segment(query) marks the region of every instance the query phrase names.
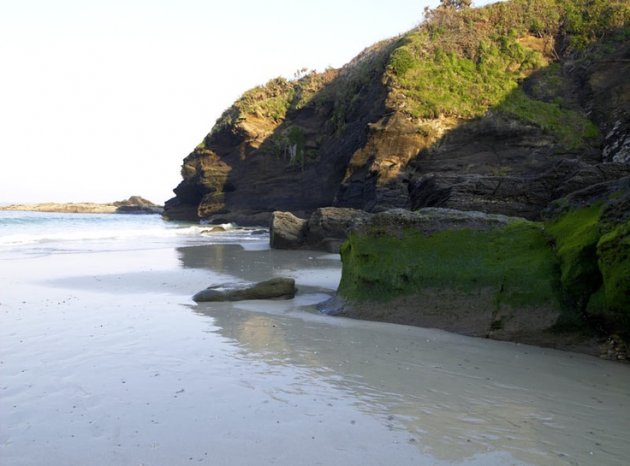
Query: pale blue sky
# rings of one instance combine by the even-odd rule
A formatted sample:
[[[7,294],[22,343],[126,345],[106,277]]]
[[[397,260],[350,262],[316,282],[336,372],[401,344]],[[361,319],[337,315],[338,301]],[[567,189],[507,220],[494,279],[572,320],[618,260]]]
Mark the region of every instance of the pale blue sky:
[[[421,21],[424,5],[435,6],[439,1],[405,0],[372,1],[324,0],[303,3],[295,0],[234,0],[222,2],[195,0],[0,0],[0,202],[83,201],[112,201],[138,194],[160,203],[172,196],[171,190],[178,184],[181,161],[209,131],[221,112],[246,90],[280,74],[290,78],[299,67],[322,70],[328,66],[339,67],[372,43],[410,29]]]

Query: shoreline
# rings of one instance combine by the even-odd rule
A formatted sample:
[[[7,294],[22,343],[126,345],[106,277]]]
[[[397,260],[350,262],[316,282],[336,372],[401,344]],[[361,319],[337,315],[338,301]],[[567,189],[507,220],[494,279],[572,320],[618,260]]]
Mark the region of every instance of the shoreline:
[[[320,284],[310,277],[309,286],[330,288],[330,296],[317,305],[318,312],[329,317],[337,316],[359,320],[403,325],[427,329],[444,331],[457,335],[535,346],[541,348],[549,348],[613,361],[625,364],[629,363],[627,349],[613,334],[607,335],[585,334],[579,331],[553,331],[539,332],[529,330],[525,327],[507,332],[497,328],[487,332],[488,309],[492,309],[492,301],[482,294],[468,298],[479,301],[474,303],[460,300],[459,305],[452,306],[457,300],[443,292],[400,296],[391,301],[379,302],[354,302],[341,298],[338,294],[339,280],[335,283],[328,282]],[[13,210],[25,206],[44,208],[52,206],[76,207],[76,206],[105,208],[110,210],[102,211],[62,212],[50,210],[31,210],[36,212],[113,214],[118,207],[113,204],[81,203],[44,203],[40,204],[15,204],[8,206],[0,206],[0,211]],[[311,249],[288,250],[271,247],[278,254],[309,254],[315,256],[332,255],[321,250]],[[252,282],[269,279],[272,275],[258,275],[247,278]],[[433,311],[426,313],[418,312],[422,308],[430,307]],[[221,234],[220,228],[214,233],[211,228],[202,232]],[[204,288],[200,287],[191,291],[190,296]],[[231,264],[233,269],[239,268],[239,264]],[[191,258],[190,263],[196,263],[195,259]],[[151,292],[150,287],[146,287],[146,292]],[[266,243],[264,249],[270,248]],[[243,256],[242,261],[247,262]],[[440,304],[440,300],[446,301]]]
[[[527,331],[504,334],[500,332],[483,333],[480,323],[485,316],[474,317],[464,310],[455,308],[449,310],[443,309],[441,313],[434,312],[426,315],[420,315],[413,310],[419,296],[412,295],[398,298],[388,303],[346,303],[338,296],[331,300],[332,308],[328,310],[325,302],[322,306],[322,312],[332,311],[332,315],[358,320],[395,324],[447,332],[451,334],[471,337],[477,339],[499,341],[530,346],[542,349],[546,348],[576,354],[584,355],[623,364],[628,364],[625,349],[619,352],[615,348],[616,341],[612,335],[608,337],[567,331],[527,332]]]
[[[325,316],[314,308],[334,293],[341,275],[338,256],[321,252],[271,250],[263,239],[251,244],[199,244],[184,242],[150,245],[142,239],[132,249],[92,248],[87,252],[60,248],[61,254],[21,255],[0,271],[5,288],[0,308],[0,377],[4,381],[0,401],[7,428],[0,431],[0,455],[15,466],[46,463],[137,464],[168,465],[194,463],[302,465],[306,456],[311,463],[384,464],[519,464],[587,463],[612,464],[630,453],[622,434],[630,429],[628,417],[614,415],[628,406],[625,388],[630,381],[627,367],[579,354],[464,336],[440,330]],[[299,291],[295,299],[194,304],[189,297],[210,284],[231,281],[258,281],[278,274],[294,277]],[[287,448],[278,449],[279,440],[292,438]]]

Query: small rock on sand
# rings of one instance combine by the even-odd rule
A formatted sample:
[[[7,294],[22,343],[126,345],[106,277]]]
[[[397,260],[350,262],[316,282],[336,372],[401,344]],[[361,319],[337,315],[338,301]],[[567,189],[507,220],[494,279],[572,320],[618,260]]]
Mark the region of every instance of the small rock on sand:
[[[276,277],[271,279],[253,284],[229,286],[225,285],[212,286],[195,294],[192,299],[196,302],[209,302],[232,301],[248,300],[267,299],[291,299],[296,295],[295,279],[284,277]]]

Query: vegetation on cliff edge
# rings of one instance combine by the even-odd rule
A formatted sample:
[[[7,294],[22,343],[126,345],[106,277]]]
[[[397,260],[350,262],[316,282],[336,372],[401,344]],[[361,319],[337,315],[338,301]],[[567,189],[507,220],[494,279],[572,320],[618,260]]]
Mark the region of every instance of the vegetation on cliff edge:
[[[327,123],[321,130],[333,137],[342,135],[346,125],[361,106],[362,91],[372,83],[381,81],[388,89],[387,106],[417,121],[421,132],[423,120],[444,117],[466,119],[477,118],[493,112],[536,126],[553,136],[563,148],[575,149],[594,143],[599,132],[575,99],[566,99],[571,73],[560,65],[567,57],[576,62],[593,54],[589,47],[595,43],[617,43],[630,38],[630,5],[624,0],[511,0],[477,8],[440,7],[427,11],[426,20],[416,28],[398,38],[374,44],[340,70],[330,69],[323,72],[300,70],[293,80],[278,77],[248,91],[223,113],[198,149],[202,150],[208,146],[212,135],[250,118],[266,121],[271,129],[290,121],[293,113],[310,106],[323,109]],[[605,46],[596,52],[605,53]]]
[[[475,9],[438,8],[429,12],[426,23],[401,38],[391,55],[386,78],[391,89],[390,105],[414,118],[422,119],[449,116],[468,119],[482,116],[491,109],[539,127],[555,137],[560,144],[569,149],[581,147],[597,136],[597,129],[577,106],[560,98],[550,101],[523,90],[522,83],[534,73],[540,72],[537,81],[547,87],[560,86],[569,78],[556,66],[553,73],[544,73],[545,68],[570,55],[576,58],[592,43],[605,40],[618,41],[626,39],[630,22],[630,7],[627,2],[616,0],[513,0]]]
[[[240,120],[251,116],[268,120],[277,124],[283,121],[290,110],[298,110],[308,105],[316,94],[336,77],[338,70],[329,69],[321,73],[313,71],[301,70],[296,73],[296,79],[291,80],[281,77],[273,78],[265,84],[246,91],[217,121],[212,132],[216,132],[223,128],[236,124]]]

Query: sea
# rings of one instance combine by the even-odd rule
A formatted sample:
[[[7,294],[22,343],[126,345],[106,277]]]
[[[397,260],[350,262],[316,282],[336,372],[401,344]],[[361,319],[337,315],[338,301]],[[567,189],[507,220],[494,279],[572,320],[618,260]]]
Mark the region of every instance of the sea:
[[[316,251],[283,251],[269,249],[268,229],[166,222],[156,215],[80,214],[0,212],[0,466],[227,465],[627,465],[630,457],[630,366],[580,354],[457,335],[437,330],[321,315],[316,305],[334,296],[341,274],[340,256]],[[260,281],[277,275],[294,277],[299,293],[292,300],[195,303],[190,297],[206,286]]]
[[[101,249],[109,245],[115,248],[136,247],[141,243],[146,247],[174,246],[207,242],[207,235],[220,232],[214,235],[212,241],[217,243],[244,242],[252,241],[259,242],[268,238],[268,230],[261,228],[239,228],[233,224],[213,225],[204,225],[189,223],[168,222],[158,215],[122,214],[85,214],[32,212],[22,211],[0,211],[0,252],[16,251],[29,252],[54,252],[58,250],[80,250]]]

